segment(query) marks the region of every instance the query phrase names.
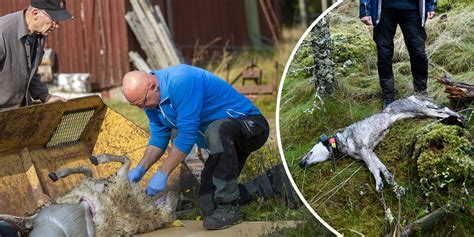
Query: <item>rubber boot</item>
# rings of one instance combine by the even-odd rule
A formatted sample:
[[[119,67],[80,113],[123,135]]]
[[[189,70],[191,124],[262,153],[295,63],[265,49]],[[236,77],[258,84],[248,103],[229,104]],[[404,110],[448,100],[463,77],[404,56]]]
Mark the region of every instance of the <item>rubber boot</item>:
[[[252,180],[248,182],[243,184],[239,184],[240,191],[239,204],[243,205],[253,200],[257,197],[261,198],[266,199],[277,196],[284,198],[287,207],[292,208],[298,208],[301,203],[287,176],[282,164],[280,164],[275,166],[269,170],[264,174],[259,176]]]
[[[210,230],[218,230],[228,228],[233,225],[241,223],[243,219],[243,215],[238,205],[230,203],[224,203],[222,204],[218,204],[212,215],[205,217],[204,216],[203,225],[204,228]]]
[[[250,196],[254,197],[256,196],[265,199],[275,196],[274,190],[273,190],[271,181],[270,181],[269,177],[265,174],[260,176],[259,176],[249,182],[243,184],[243,185]]]
[[[285,198],[285,204],[290,208],[295,209],[300,206],[301,202],[290,181],[282,164],[280,164],[275,166],[266,172],[266,174],[270,181],[272,185],[273,193],[278,196]]]

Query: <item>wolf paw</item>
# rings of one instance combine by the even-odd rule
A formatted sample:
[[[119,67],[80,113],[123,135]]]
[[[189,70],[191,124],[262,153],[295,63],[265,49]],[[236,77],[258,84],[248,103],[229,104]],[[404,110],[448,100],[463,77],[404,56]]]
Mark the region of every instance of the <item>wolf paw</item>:
[[[395,184],[395,180],[393,175],[384,167],[380,170],[383,175],[385,179],[388,184],[393,185]],[[376,190],[379,192],[383,189],[384,185],[382,179],[376,179]]]
[[[380,192],[383,188],[384,187],[383,182],[379,181],[381,182],[376,182],[376,191],[379,192]]]
[[[394,177],[390,172],[386,171],[385,173],[384,171],[384,176],[386,180],[387,183],[391,185],[394,185],[395,183]]]

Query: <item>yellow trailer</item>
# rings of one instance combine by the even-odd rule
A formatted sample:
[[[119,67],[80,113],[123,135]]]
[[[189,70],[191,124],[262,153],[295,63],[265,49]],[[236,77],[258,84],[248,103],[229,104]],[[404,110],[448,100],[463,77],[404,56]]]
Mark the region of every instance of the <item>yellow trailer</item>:
[[[95,166],[89,162],[89,157],[93,154],[100,154],[105,153],[117,155],[126,155],[131,159],[133,168],[141,158],[148,142],[149,134],[144,130],[106,106],[98,95],[69,100],[65,103],[42,104],[29,107],[8,110],[0,112],[0,213],[20,216],[24,216],[42,205],[48,197],[55,198],[63,195],[77,185],[84,177],[80,175],[72,175],[55,182],[51,181],[48,177],[49,172],[68,167],[88,166],[92,170],[94,177],[104,177],[115,173],[120,164],[110,164]],[[170,176],[169,188],[176,189],[179,182],[179,168]],[[154,165],[141,182],[142,186],[146,184],[160,164]]]

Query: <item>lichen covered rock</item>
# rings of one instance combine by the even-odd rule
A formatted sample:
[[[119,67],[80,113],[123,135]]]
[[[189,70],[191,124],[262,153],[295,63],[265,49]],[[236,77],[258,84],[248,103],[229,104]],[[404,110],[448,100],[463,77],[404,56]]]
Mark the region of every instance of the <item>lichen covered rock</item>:
[[[420,184],[429,189],[442,189],[451,184],[457,185],[471,180],[474,176],[474,163],[472,157],[473,153],[471,145],[471,136],[467,130],[457,126],[449,126],[441,124],[435,124],[435,125],[424,128],[418,138],[414,153],[417,158],[417,168],[420,179]]]

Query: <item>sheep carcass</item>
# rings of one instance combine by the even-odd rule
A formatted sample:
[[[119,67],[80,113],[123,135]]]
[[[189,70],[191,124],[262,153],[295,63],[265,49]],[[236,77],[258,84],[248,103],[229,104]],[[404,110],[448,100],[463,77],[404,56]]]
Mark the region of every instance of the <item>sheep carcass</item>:
[[[27,217],[19,217],[7,215],[0,215],[0,219],[14,226],[22,233],[33,237],[40,236],[57,237],[76,236],[80,237],[107,236],[128,236],[152,231],[167,226],[175,220],[175,211],[177,204],[177,195],[173,192],[169,192],[156,202],[146,195],[142,187],[137,184],[129,184],[127,176],[130,166],[130,160],[124,156],[100,155],[91,157],[91,162],[96,165],[109,162],[122,162],[121,167],[116,174],[107,178],[93,179],[91,170],[86,167],[64,169],[50,173],[49,177],[55,181],[74,173],[84,173],[87,177],[78,186],[62,197],[50,202],[36,211],[34,215]]]

